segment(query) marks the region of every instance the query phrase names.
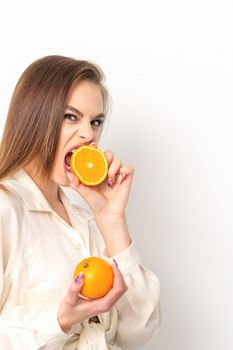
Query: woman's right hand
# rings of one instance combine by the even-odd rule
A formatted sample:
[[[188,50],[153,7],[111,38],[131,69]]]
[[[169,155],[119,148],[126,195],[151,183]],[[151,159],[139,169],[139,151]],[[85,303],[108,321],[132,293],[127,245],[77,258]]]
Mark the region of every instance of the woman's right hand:
[[[96,299],[85,299],[80,296],[80,291],[83,286],[83,275],[80,276],[81,278],[72,282],[69,288],[67,293],[61,303],[58,312],[57,318],[61,328],[65,333],[69,332],[74,325],[99,314],[105,312],[109,311],[113,306],[128,289],[123,277],[115,262],[112,266],[114,275],[114,281],[112,289],[107,293],[104,297]]]

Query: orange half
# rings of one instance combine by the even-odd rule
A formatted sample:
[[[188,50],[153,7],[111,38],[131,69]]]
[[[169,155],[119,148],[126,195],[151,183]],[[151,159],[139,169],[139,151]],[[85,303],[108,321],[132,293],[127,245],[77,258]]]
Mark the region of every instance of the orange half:
[[[82,146],[75,150],[71,157],[70,164],[71,171],[77,176],[80,182],[88,186],[94,186],[99,184],[103,182],[107,176],[108,170],[108,163],[106,158],[104,154],[101,150],[94,146]]]

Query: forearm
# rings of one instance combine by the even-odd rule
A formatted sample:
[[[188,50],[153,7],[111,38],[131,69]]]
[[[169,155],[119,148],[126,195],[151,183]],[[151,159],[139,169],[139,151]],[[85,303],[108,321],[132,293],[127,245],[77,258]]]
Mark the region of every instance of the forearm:
[[[125,249],[128,248],[132,241],[128,229],[127,222],[125,216],[104,215],[106,216],[100,218],[96,217],[96,222],[99,228],[104,240],[106,248],[106,252],[109,257],[113,256],[118,254]]]
[[[161,320],[161,314],[159,304],[160,285],[158,279],[153,272],[143,266],[138,252],[134,243],[132,245],[117,257],[118,264],[127,284],[128,289],[126,294],[120,299],[116,305],[117,311],[120,316],[118,320],[118,327],[115,340],[117,345],[125,349],[142,349],[154,331],[158,330]]]

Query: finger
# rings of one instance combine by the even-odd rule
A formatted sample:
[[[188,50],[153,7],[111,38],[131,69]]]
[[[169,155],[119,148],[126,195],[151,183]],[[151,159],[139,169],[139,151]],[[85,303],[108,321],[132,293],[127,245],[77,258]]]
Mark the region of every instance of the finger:
[[[96,300],[92,300],[92,304],[95,308],[96,306],[97,313],[100,313],[104,312],[109,311],[112,307],[127,290],[128,289],[123,277],[119,269],[115,263],[112,266],[113,271],[114,275],[114,281],[112,289],[103,297]]]
[[[108,176],[108,182],[112,182],[112,184],[114,183],[116,174],[120,171],[119,170],[122,166],[122,161],[118,159],[114,158],[110,166],[109,165]]]
[[[114,158],[114,156],[113,152],[109,149],[108,148],[105,152],[104,150],[104,153],[108,162],[108,165],[110,165]]]
[[[68,303],[71,305],[76,305],[78,301],[80,292],[83,286],[84,278],[83,279],[84,275],[83,273],[80,273],[71,284],[69,287],[68,291],[65,297],[67,303]]]
[[[89,187],[81,183],[78,178],[74,173],[70,172],[68,173],[67,171],[67,175],[69,179],[70,183],[70,187],[75,190],[79,192],[79,193],[84,199],[89,195],[90,189]]]
[[[116,264],[117,263],[113,263],[112,266],[114,276],[114,280],[112,289],[102,298],[105,302],[115,301],[123,294],[124,294],[125,288],[125,284],[124,279],[119,268]]]
[[[134,167],[130,166],[126,167],[127,166],[122,166],[119,171],[118,183],[121,183],[127,176],[131,176],[131,178],[134,174]]]
[[[122,166],[119,171],[121,173],[119,174],[125,175],[129,175],[133,173],[135,172],[133,171],[135,171],[133,166]]]
[[[119,288],[124,287],[125,287],[126,283],[125,284],[124,278],[117,264],[116,260],[112,259],[114,260],[114,264],[113,262],[112,267],[114,275],[114,279],[113,288],[119,289],[117,288],[121,287]]]
[[[70,182],[70,186],[72,185],[74,187],[78,187],[80,183],[79,179],[78,179],[76,175],[71,172],[67,171],[66,173],[68,178]]]

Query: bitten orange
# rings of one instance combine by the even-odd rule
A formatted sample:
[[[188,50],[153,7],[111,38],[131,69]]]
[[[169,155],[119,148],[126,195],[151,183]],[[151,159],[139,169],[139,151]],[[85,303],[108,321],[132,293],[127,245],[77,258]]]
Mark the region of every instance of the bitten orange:
[[[108,170],[108,163],[106,158],[104,154],[101,150],[94,146],[82,146],[75,150],[71,157],[70,164],[71,171],[77,176],[80,182],[88,186],[94,186],[99,184],[103,182],[107,176]]]
[[[114,276],[112,268],[110,264],[105,260],[101,258],[97,257],[89,257],[84,259],[76,266],[73,277],[76,278],[82,271],[84,275],[84,282],[83,287],[80,292],[84,296],[93,299],[102,297],[107,294],[110,289],[112,288],[113,284]]]

